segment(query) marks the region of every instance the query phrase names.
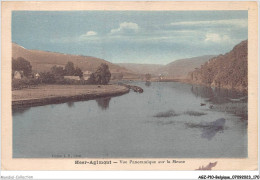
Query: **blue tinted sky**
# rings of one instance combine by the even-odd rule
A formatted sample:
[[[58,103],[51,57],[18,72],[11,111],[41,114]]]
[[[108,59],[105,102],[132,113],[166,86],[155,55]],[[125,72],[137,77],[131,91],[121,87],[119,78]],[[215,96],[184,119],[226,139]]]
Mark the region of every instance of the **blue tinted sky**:
[[[166,64],[177,59],[186,58],[204,55],[216,55],[230,51],[234,45],[248,38],[248,19],[247,11],[59,11],[14,11],[12,15],[12,41],[28,49],[36,49],[70,54],[74,54],[92,56],[102,58],[114,63],[124,62],[141,63]]]

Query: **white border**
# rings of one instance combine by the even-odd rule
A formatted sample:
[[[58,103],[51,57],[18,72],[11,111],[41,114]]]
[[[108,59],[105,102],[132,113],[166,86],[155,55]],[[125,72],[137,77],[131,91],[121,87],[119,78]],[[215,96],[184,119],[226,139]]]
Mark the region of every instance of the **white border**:
[[[208,176],[209,175],[228,176],[232,177],[234,175],[249,175],[253,176],[256,175],[260,175],[259,171],[4,171],[0,170],[1,177],[5,176],[12,176],[15,180],[21,176],[33,176],[33,179],[198,179],[199,175],[204,175]],[[260,5],[259,0],[255,0],[258,4],[258,10],[260,9]],[[258,138],[259,136],[260,123],[258,123]],[[194,0],[178,0],[181,1],[196,1]],[[1,142],[0,144],[0,159],[1,157]],[[4,88],[1,82],[0,94],[1,92],[1,88]],[[231,1],[243,1],[241,0],[228,0]],[[258,64],[258,69],[260,69],[260,62]],[[258,82],[258,93],[260,87]],[[37,0],[40,1],[49,1],[47,0]],[[1,22],[0,24],[0,33],[1,31]],[[260,101],[260,97],[258,97],[258,102]],[[0,125],[0,134],[1,132],[1,123]],[[209,1],[209,0],[199,0],[202,1]],[[1,81],[1,73],[0,74],[0,83]],[[260,20],[259,10],[258,16]],[[258,112],[258,120],[260,116]],[[258,154],[260,152],[258,146]],[[99,1],[97,0],[89,0],[92,1]],[[0,110],[1,108],[1,101],[0,103]],[[7,1],[13,1],[11,0],[4,0]],[[15,0],[18,1],[24,1],[22,0]],[[59,1],[65,1],[63,0],[56,0]],[[155,0],[148,0],[151,1],[157,1]],[[226,1],[224,0],[217,0],[220,1]],[[257,35],[260,35],[259,31]],[[260,76],[258,73],[258,79]],[[116,1],[121,1],[119,0],[113,0]],[[140,0],[134,0],[137,1],[142,1]],[[258,140],[260,142],[259,137]],[[244,0],[249,1],[251,0]],[[259,48],[258,53],[259,55]],[[259,156],[258,161],[259,163]],[[26,1],[32,1],[28,0]],[[0,58],[1,54],[0,52]],[[1,169],[1,163],[0,166]],[[215,0],[210,0],[211,1]],[[259,45],[259,40],[258,43]],[[1,63],[1,58],[0,59]],[[1,72],[1,67],[0,71]],[[259,108],[258,111],[259,113]],[[259,58],[258,61],[259,62]]]

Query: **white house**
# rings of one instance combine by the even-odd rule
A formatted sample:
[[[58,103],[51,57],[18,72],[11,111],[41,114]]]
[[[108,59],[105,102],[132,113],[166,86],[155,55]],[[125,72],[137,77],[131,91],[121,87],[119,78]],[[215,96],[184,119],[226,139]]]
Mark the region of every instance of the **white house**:
[[[41,74],[37,73],[35,75],[35,79],[39,79],[40,75]]]
[[[83,75],[84,80],[88,80],[90,77],[92,73],[91,71],[85,71],[84,70]]]
[[[24,75],[23,72],[24,71],[15,71],[14,73],[14,77],[12,78],[17,79],[22,79]]]

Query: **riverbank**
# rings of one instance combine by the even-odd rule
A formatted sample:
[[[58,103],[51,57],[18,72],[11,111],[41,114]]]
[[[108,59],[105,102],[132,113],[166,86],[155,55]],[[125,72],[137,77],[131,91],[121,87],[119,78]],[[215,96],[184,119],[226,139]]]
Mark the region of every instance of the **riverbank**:
[[[197,85],[204,86],[208,87],[221,89],[232,90],[239,92],[248,92],[248,88],[233,87],[229,86],[220,86],[220,87],[212,85],[213,84],[207,84],[195,81],[193,81],[189,79],[181,79],[178,81],[174,81],[177,82],[181,82],[183,83]]]
[[[122,95],[129,92],[129,89],[125,87],[117,85],[41,85],[34,87],[25,89],[17,90],[12,91],[12,108],[20,107],[37,106],[50,104],[54,104],[63,103],[71,101],[80,101],[94,99],[98,98],[103,97],[115,96]]]
[[[189,79],[179,79],[167,78],[169,79],[155,80],[151,79],[151,82],[178,82],[187,84],[196,85],[204,86],[213,88],[217,88],[229,90],[234,90],[240,92],[248,92],[248,88],[235,87],[225,86],[218,87],[210,84],[200,83],[202,82],[193,81]]]

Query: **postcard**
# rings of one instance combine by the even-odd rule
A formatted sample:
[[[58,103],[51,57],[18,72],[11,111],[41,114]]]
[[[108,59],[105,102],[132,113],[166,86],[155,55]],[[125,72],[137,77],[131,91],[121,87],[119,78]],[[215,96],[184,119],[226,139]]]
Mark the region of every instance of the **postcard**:
[[[258,67],[258,10],[257,2],[91,2],[23,2],[2,2],[2,128],[2,170],[235,170],[258,170]]]

